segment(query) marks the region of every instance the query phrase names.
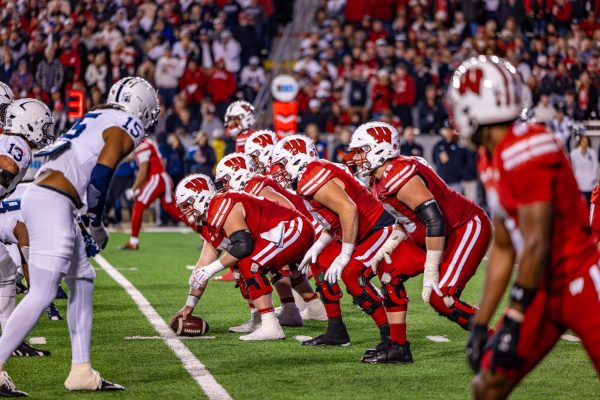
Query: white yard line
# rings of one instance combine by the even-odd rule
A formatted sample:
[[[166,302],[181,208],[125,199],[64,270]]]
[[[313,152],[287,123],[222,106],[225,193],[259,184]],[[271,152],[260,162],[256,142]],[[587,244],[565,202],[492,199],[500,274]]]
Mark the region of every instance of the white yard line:
[[[439,343],[446,343],[451,341],[445,336],[438,336],[432,335],[434,336],[426,336],[427,339],[434,342]]]
[[[561,339],[572,342],[579,342],[582,340],[577,336],[569,334],[563,334],[561,337]]]
[[[31,345],[45,345],[47,342],[46,338],[44,337],[30,337],[28,341]]]
[[[139,309],[146,317],[159,335],[173,351],[180,360],[184,367],[204,392],[209,400],[228,400],[232,399],[226,390],[221,386],[207,369],[181,341],[138,289],[126,278],[118,271],[101,255],[97,255],[95,259],[102,269],[106,271],[117,283],[121,285],[137,305]]]
[[[124,338],[126,340],[164,340],[164,338],[160,336],[129,336]],[[184,340],[210,340],[215,339],[215,336],[197,336],[195,337],[179,337],[179,339]]]

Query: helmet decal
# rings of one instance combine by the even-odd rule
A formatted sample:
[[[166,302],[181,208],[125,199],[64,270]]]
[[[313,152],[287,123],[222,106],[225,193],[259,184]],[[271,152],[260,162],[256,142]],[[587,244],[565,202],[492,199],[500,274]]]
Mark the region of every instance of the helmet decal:
[[[461,95],[464,95],[468,90],[478,95],[480,94],[481,81],[483,77],[483,71],[480,69],[472,69],[461,75],[460,84],[458,90]]]
[[[392,134],[391,130],[386,126],[375,126],[366,130],[367,133],[374,138],[377,142],[381,143],[384,142],[391,142]]]
[[[299,153],[307,154],[307,149],[306,144],[304,141],[297,139],[293,139],[284,143],[282,147],[293,155],[295,155]]]
[[[209,190],[208,182],[204,179],[197,178],[199,179],[193,179],[188,182],[185,183],[184,187],[195,191],[199,193],[204,190]]]
[[[248,165],[246,165],[246,160],[242,157],[234,157],[227,159],[224,163],[224,165],[234,170],[235,171],[237,171],[241,169],[250,169]]]

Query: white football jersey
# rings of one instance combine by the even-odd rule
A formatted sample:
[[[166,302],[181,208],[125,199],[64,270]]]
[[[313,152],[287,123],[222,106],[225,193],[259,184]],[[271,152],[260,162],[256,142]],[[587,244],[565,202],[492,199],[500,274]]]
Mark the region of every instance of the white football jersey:
[[[6,193],[11,193],[23,178],[27,170],[32,158],[32,152],[28,144],[22,137],[6,134],[2,134],[0,137],[0,155],[9,157],[15,161],[19,169],[19,171],[7,189]]]
[[[18,242],[14,234],[14,230],[17,222],[23,222],[23,218],[21,212],[21,201],[20,199],[24,191],[28,184],[23,184],[18,186],[16,190],[7,198],[0,202],[0,243],[9,244],[17,244]]]
[[[47,170],[60,171],[71,183],[77,191],[83,205],[87,204],[86,192],[90,181],[92,171],[104,146],[103,132],[112,127],[122,128],[134,140],[134,148],[138,146],[144,137],[144,130],[140,119],[124,111],[113,109],[104,109],[86,113],[82,118],[77,121],[73,127],[52,145],[38,152],[35,156],[48,156],[47,162],[41,166],[38,175]]]
[[[47,157],[40,157],[33,155],[32,159],[24,176],[21,182],[33,182],[38,172],[46,161]]]

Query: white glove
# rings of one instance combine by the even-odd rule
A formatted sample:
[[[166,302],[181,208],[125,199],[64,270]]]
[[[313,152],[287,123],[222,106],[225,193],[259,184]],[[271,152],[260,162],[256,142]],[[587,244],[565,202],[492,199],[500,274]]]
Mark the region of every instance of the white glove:
[[[429,303],[432,290],[441,297],[443,297],[441,290],[439,288],[439,265],[441,261],[443,250],[427,250],[424,272],[422,296],[424,302]]]
[[[95,227],[91,225],[88,230],[90,234],[96,243],[101,249],[105,248],[108,242],[109,236],[108,232],[102,223],[99,226]]]
[[[124,194],[125,194],[126,199],[130,201],[134,201],[139,191],[140,190],[135,190],[131,188],[127,188],[129,189],[126,189]]]
[[[354,248],[354,244],[348,243],[342,243],[342,250],[338,256],[334,260],[326,272],[324,278],[331,286],[341,279],[342,272],[351,259]]]
[[[324,230],[319,238],[311,247],[307,252],[298,267],[299,272],[303,274],[307,274],[310,268],[310,263],[315,263],[319,255],[322,251],[332,240],[332,236]]]
[[[205,266],[200,268],[196,268],[192,273],[189,280],[189,284],[192,289],[196,290],[203,286],[212,276],[225,268],[219,259]]]
[[[395,229],[389,237],[375,254],[372,258],[370,263],[372,271],[377,275],[377,270],[378,266],[382,259],[385,259],[386,263],[390,264],[392,262],[391,255],[400,243],[407,237],[406,233],[402,230],[397,230]]]

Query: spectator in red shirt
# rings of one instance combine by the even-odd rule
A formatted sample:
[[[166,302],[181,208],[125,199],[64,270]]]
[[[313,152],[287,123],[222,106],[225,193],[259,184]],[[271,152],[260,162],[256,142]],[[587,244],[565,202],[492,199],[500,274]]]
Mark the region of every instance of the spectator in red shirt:
[[[382,69],[377,72],[377,76],[375,82],[372,87],[372,94],[373,104],[371,109],[374,119],[378,119],[384,112],[390,108],[392,97],[392,91],[390,87],[389,74],[387,70]]]
[[[400,63],[396,68],[395,73],[392,79],[394,88],[393,107],[394,112],[400,119],[403,126],[408,126],[412,125],[412,119],[411,110],[415,103],[416,91],[414,80],[408,72],[406,65]]]
[[[216,107],[217,115],[222,119],[229,103],[236,90],[236,80],[232,73],[225,69],[225,65],[223,59],[217,60],[207,83],[207,91]]]
[[[199,106],[202,100],[207,80],[203,70],[199,66],[195,58],[190,58],[183,75],[179,81],[179,89],[184,95],[188,103],[191,103],[196,106]]]
[[[556,0],[552,12],[557,29],[560,36],[564,36],[569,30],[570,23],[572,15],[572,7],[570,3],[564,0]]]

